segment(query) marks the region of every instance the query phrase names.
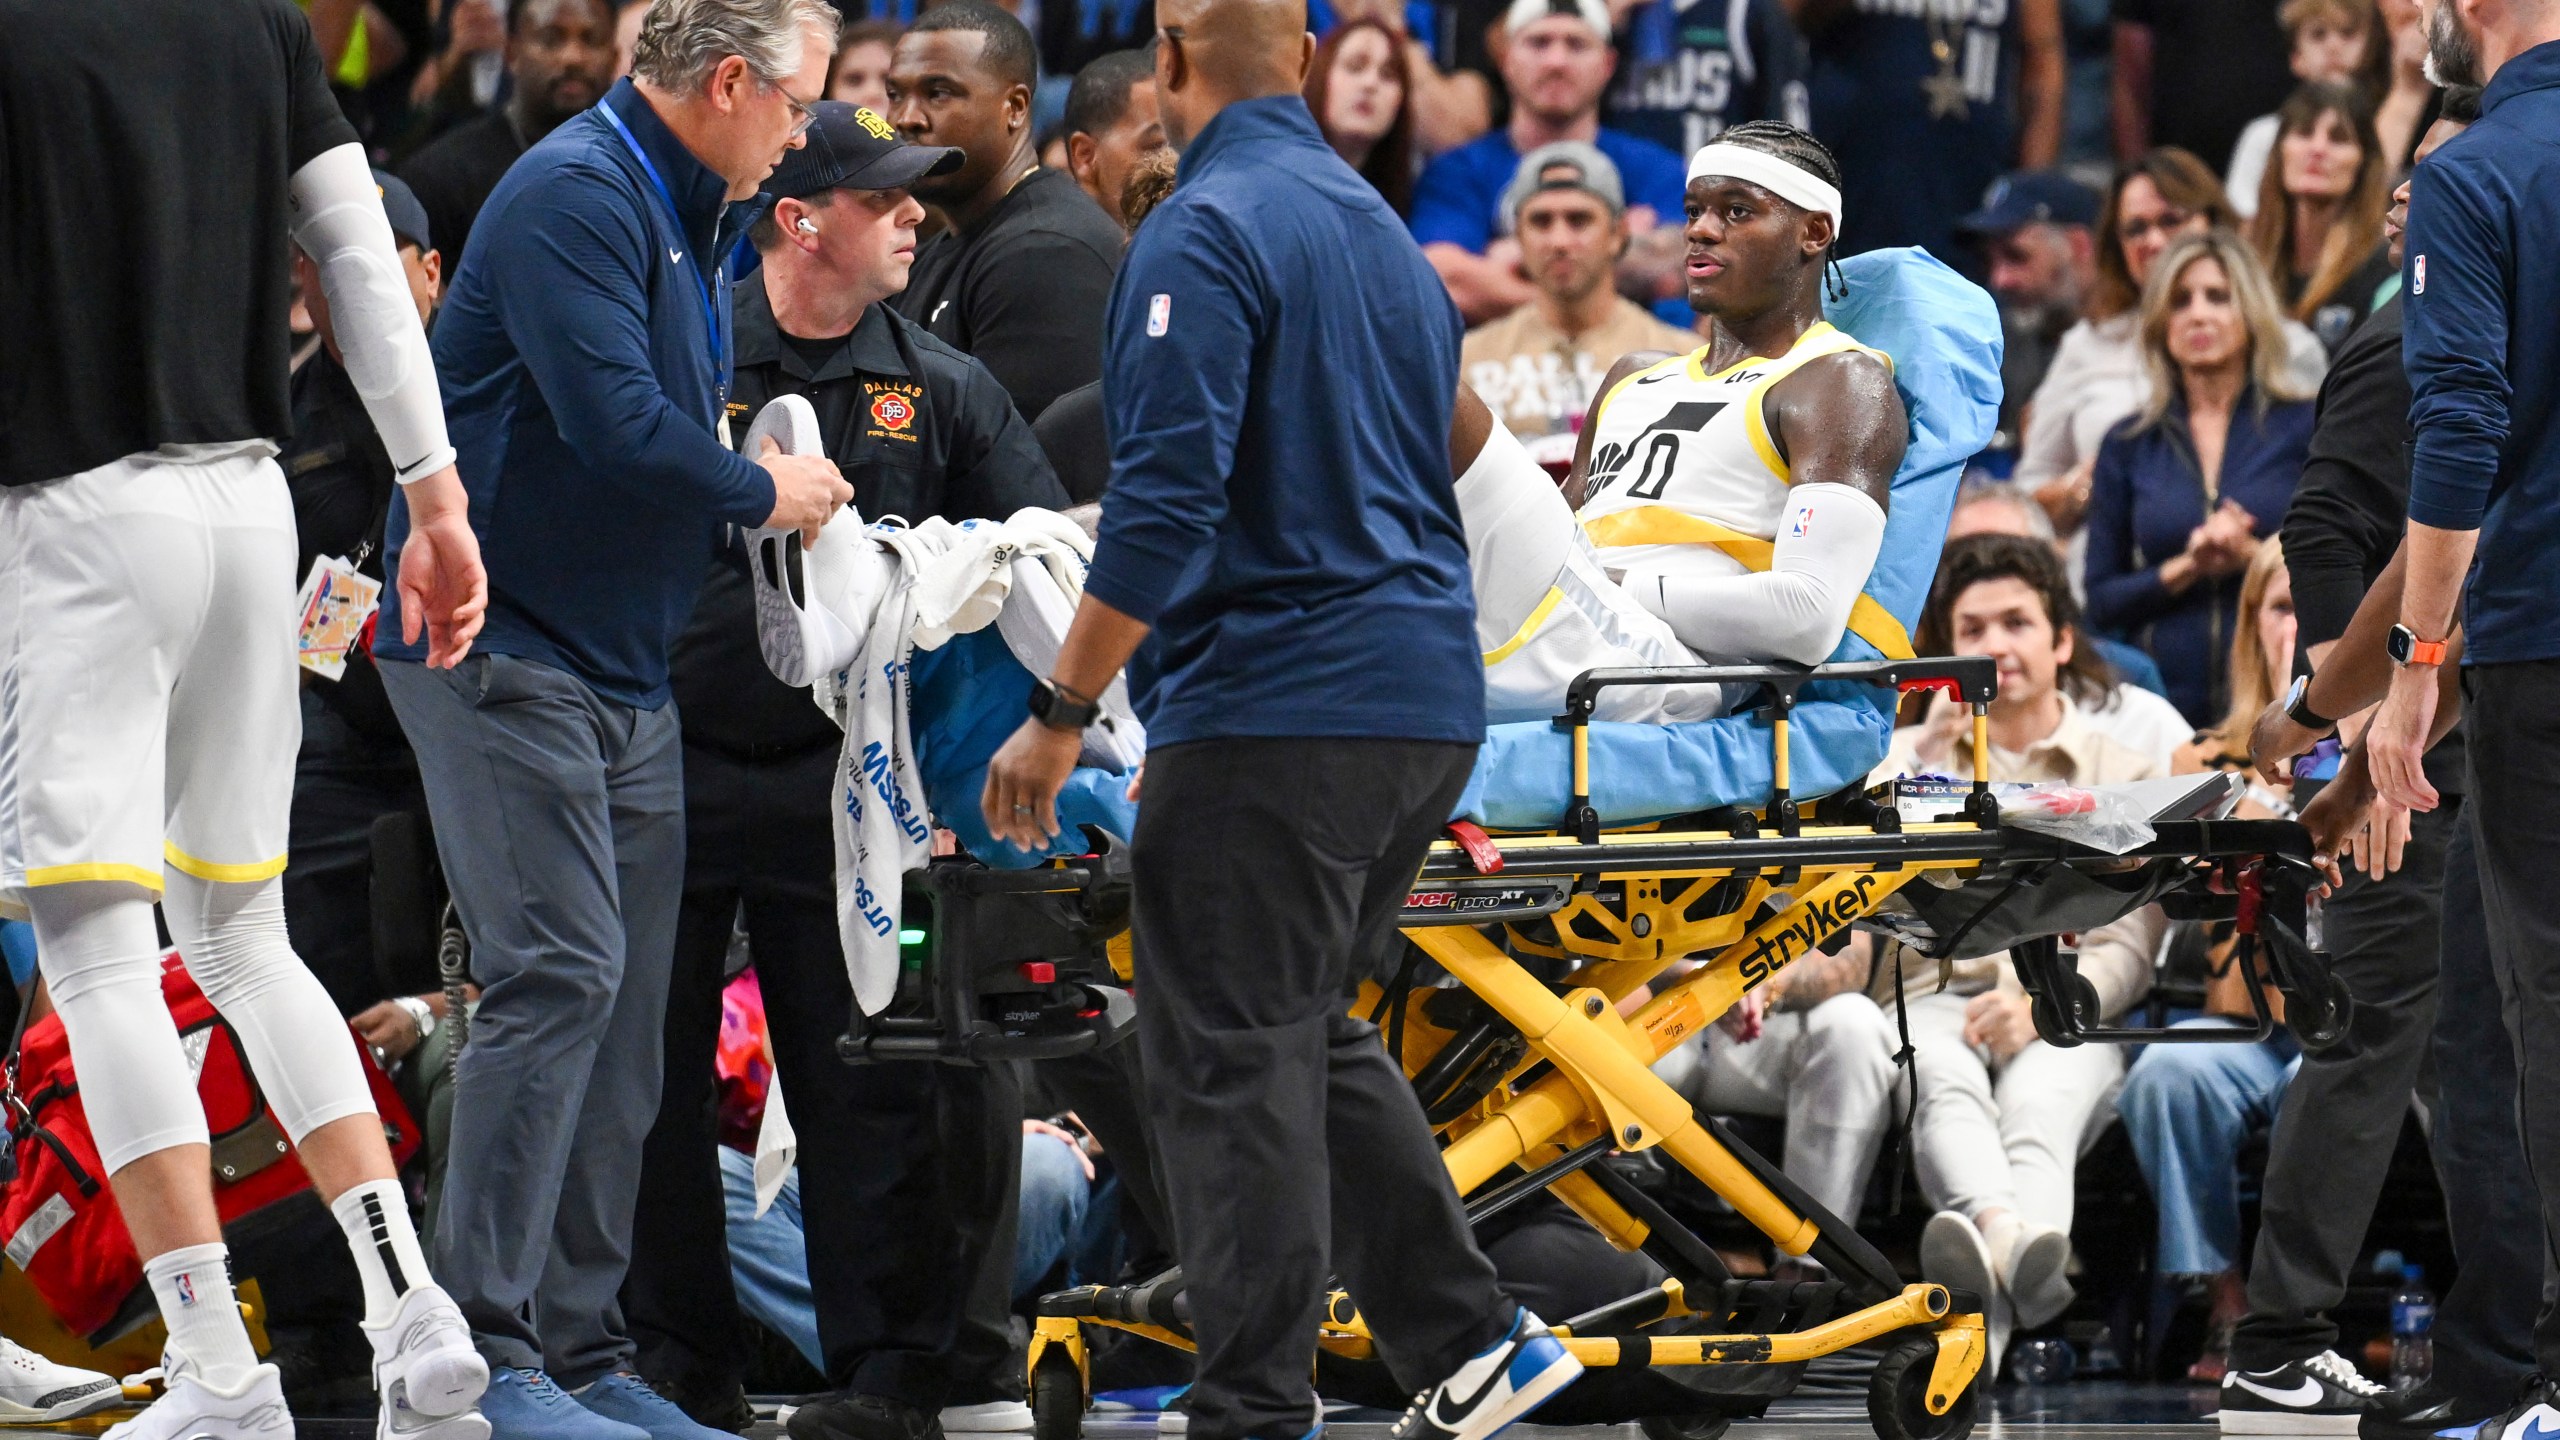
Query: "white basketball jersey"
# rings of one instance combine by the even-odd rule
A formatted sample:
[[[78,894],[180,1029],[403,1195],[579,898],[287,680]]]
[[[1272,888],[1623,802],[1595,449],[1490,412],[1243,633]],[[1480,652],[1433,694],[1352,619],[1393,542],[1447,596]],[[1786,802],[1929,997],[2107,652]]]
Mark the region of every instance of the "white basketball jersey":
[[[1703,370],[1706,349],[1662,362],[1624,379],[1604,397],[1596,422],[1581,519],[1608,569],[1633,574],[1732,575],[1746,567],[1712,545],[1655,534],[1668,528],[1660,521],[1684,516],[1762,543],[1774,540],[1790,484],[1790,469],[1767,429],[1764,404],[1768,388],[1812,360],[1853,350],[1886,358],[1824,322],[1811,327],[1786,354],[1775,359],[1752,358],[1712,375]]]

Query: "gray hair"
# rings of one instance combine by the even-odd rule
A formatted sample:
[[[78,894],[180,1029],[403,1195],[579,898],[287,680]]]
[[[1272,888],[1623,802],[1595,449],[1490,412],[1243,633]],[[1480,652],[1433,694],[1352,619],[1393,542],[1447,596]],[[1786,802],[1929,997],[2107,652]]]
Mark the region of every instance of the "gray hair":
[[[802,45],[812,43],[832,54],[841,16],[829,0],[653,0],[634,47],[633,75],[671,93],[690,93],[700,88],[720,61],[735,54],[763,84],[777,85],[797,73],[804,55]]]
[[[2057,539],[2050,517],[2028,488],[2014,481],[1997,479],[1986,474],[1971,473],[1962,478],[1949,517],[1971,505],[1986,503],[2007,505],[2019,512],[2029,537],[2053,544]]]

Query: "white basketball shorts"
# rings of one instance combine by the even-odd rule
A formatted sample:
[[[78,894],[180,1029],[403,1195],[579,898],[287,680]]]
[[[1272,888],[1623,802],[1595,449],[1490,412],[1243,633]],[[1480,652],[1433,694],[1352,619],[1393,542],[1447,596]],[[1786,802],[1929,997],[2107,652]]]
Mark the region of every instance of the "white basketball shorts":
[[[295,643],[296,529],[286,482],[275,462],[255,450],[206,460],[140,454],[59,481],[0,489],[0,912],[22,914],[29,889],[85,881],[123,882],[156,897],[165,865],[210,881],[258,881],[283,872],[300,721]]]

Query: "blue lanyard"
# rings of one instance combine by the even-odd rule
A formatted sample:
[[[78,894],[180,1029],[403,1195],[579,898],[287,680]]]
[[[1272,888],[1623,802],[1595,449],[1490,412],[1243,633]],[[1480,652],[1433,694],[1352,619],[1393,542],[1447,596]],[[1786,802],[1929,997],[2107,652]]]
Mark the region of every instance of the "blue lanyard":
[[[679,241],[683,242],[689,254],[688,260],[705,312],[718,393],[712,417],[715,428],[726,405],[729,385],[725,338],[720,306],[714,295],[714,282],[707,277],[698,252],[685,233],[681,214],[666,182],[613,106],[600,103],[595,107],[613,127],[653,183],[664,202]],[[726,267],[713,267],[720,277],[719,288],[725,292],[727,276]]]

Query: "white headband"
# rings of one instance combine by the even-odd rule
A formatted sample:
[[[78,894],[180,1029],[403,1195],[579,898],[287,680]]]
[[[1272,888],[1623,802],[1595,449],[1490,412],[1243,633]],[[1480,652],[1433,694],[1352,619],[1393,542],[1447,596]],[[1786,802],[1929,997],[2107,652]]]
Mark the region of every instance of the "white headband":
[[[1697,150],[1688,167],[1687,180],[1693,182],[1703,176],[1724,176],[1758,185],[1805,210],[1827,213],[1833,220],[1835,234],[1842,226],[1842,200],[1838,188],[1778,157],[1737,144],[1714,143]]]

